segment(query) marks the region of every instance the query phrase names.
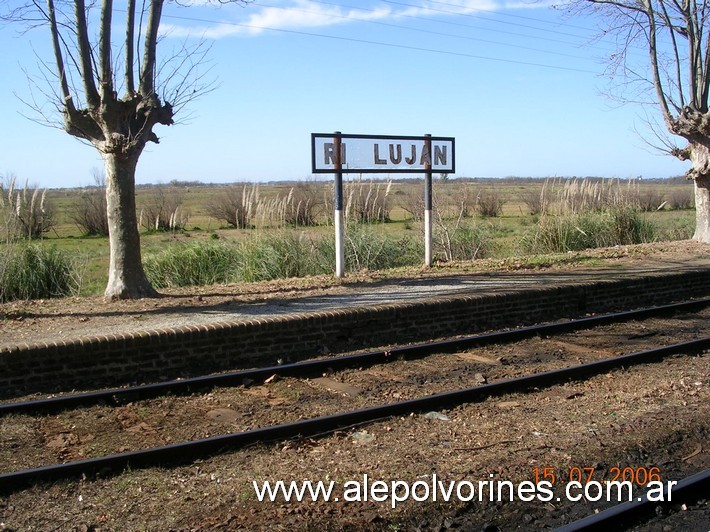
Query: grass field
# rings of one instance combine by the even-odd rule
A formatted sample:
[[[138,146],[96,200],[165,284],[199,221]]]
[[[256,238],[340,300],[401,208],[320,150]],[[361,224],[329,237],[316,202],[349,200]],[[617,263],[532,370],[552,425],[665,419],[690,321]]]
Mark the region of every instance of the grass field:
[[[692,184],[682,179],[639,181],[584,179],[510,179],[436,179],[434,184],[435,204],[435,255],[438,260],[481,257],[509,257],[530,252],[530,239],[546,220],[572,217],[572,232],[587,233],[573,218],[588,212],[601,212],[622,206],[632,208],[643,223],[653,226],[651,240],[677,240],[692,236],[695,215],[692,205]],[[216,242],[230,246],[276,234],[315,240],[332,236],[332,182],[315,182],[221,185],[182,183],[137,187],[137,202],[142,234],[142,250],[144,259],[187,243]],[[349,221],[362,225],[366,221],[371,234],[418,243],[423,240],[422,213],[423,180],[419,179],[389,181],[355,180],[346,183],[345,200]],[[106,282],[108,263],[108,241],[104,236],[86,236],[72,218],[82,206],[82,195],[101,195],[101,189],[55,189],[47,191],[44,202],[54,210],[52,227],[37,242],[66,252],[81,268],[81,294],[101,293]],[[243,212],[242,223],[232,224],[219,215],[220,208],[223,213]],[[164,231],[151,229],[159,222],[164,226]],[[295,225],[300,221],[309,225]]]

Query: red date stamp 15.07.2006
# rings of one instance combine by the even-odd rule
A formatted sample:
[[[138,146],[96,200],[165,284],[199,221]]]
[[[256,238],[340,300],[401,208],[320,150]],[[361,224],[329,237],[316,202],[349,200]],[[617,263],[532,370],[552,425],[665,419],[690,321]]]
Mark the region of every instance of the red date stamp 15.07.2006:
[[[638,486],[645,486],[652,482],[661,482],[661,472],[659,467],[626,467],[614,466],[604,469],[593,467],[572,466],[562,470],[551,467],[536,467],[532,469],[533,481],[536,485],[545,480],[551,484],[576,482],[583,484],[594,482],[629,482]]]

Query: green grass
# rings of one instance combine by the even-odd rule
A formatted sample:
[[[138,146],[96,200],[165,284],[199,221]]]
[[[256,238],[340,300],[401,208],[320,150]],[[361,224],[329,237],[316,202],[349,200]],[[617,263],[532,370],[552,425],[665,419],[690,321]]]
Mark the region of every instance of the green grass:
[[[67,254],[54,247],[43,247],[33,244],[6,245],[0,261],[0,302],[22,299],[40,299],[65,296],[78,293],[80,279],[75,266]]]
[[[147,268],[164,261],[160,268],[169,269],[167,256],[173,256],[182,263],[180,272],[174,271],[170,280],[159,281],[160,286],[213,282],[239,282],[334,272],[334,230],[323,214],[318,226],[305,228],[257,229],[231,229],[206,214],[205,206],[224,190],[221,186],[172,186],[170,193],[180,194],[184,200],[181,208],[191,212],[184,233],[142,232],[141,245]],[[458,237],[461,242],[455,258],[469,258],[470,250],[481,244],[481,253],[477,257],[516,258],[538,251],[543,255],[555,249],[580,249],[588,245],[614,245],[614,240],[606,237],[588,244],[576,242],[572,247],[530,247],[531,234],[540,228],[540,216],[529,215],[524,199],[526,193],[538,193],[543,187],[543,180],[481,180],[470,183],[453,180],[446,183],[434,182],[437,199],[453,208],[465,187],[469,187],[469,196],[473,197],[480,191],[496,191],[503,199],[503,214],[493,218],[469,217],[462,220]],[[393,182],[390,198],[392,205],[389,223],[348,226],[346,247],[348,268],[376,269],[419,264],[423,263],[423,228],[421,222],[414,222],[398,202],[408,194],[422,194],[422,180],[413,180]],[[78,228],[70,222],[68,214],[78,201],[79,192],[72,189],[48,191],[48,200],[54,202],[57,213],[57,225],[44,239],[33,243],[43,250],[53,249],[67,257],[81,275],[80,294],[87,295],[102,293],[106,285],[109,254],[108,239],[99,237],[82,237]],[[687,239],[693,234],[695,210],[674,211],[666,209],[642,214],[643,223],[653,227],[652,240]],[[640,190],[654,190],[666,198],[674,193],[692,190],[692,184],[669,182],[641,182]],[[213,261],[219,264],[222,259],[212,255],[221,245],[234,271],[228,276],[211,271]],[[291,186],[262,184],[259,189],[261,198],[271,198],[288,193]],[[575,224],[587,234],[602,232],[591,215],[583,228],[580,221]],[[147,201],[151,188],[138,187],[137,200],[139,208]],[[435,258],[444,258],[444,252],[435,239]],[[443,222],[452,229],[456,218],[453,213]],[[322,192],[327,195],[331,189],[330,182],[321,182]],[[167,279],[167,273],[155,270],[156,279]],[[0,255],[11,247],[0,243]],[[200,252],[206,255],[200,259],[196,257]]]

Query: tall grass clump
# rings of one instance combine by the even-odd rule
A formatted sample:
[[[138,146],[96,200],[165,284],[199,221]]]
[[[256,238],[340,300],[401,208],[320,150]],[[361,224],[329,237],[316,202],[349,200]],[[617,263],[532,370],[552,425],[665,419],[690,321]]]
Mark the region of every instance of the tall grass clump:
[[[657,240],[657,232],[654,224],[645,218],[632,208],[627,207],[614,209],[604,217],[606,230],[602,233],[608,238],[607,242],[602,241],[598,243],[598,247],[612,246],[617,245],[627,245],[651,242]]]
[[[198,242],[194,243],[173,245],[156,254],[146,256],[144,263],[144,268],[149,280],[155,287],[160,288],[183,286],[198,286],[216,284],[223,284],[234,282],[237,278],[235,267],[239,262],[239,255],[238,250],[220,242]]]
[[[65,253],[55,248],[46,248],[36,245],[5,245],[0,258],[0,301],[43,299],[78,294],[81,284],[81,276],[76,267]]]
[[[565,180],[561,187],[553,181],[552,187],[558,191],[558,212],[577,214],[588,212],[601,212],[613,209],[629,207],[638,208],[639,189],[638,180],[628,180],[625,185],[618,179],[576,179]]]
[[[239,248],[238,273],[239,280],[248,282],[269,280],[281,278],[301,277],[323,273],[317,253],[318,249],[317,243],[303,234],[284,231],[278,233],[256,236],[242,243]]]
[[[370,270],[377,270],[421,264],[423,253],[422,247],[407,236],[397,239],[380,234],[364,226],[351,223],[347,228],[345,236],[345,255],[346,267],[349,271]]]
[[[353,221],[346,226],[344,239],[346,271],[353,272],[367,270],[386,269],[420,264],[423,256],[423,249],[422,245],[408,237],[396,238],[386,236],[358,223]],[[332,233],[313,242],[313,253],[316,271],[322,274],[333,274],[335,262],[335,238]]]
[[[184,199],[182,194],[176,187],[160,184],[150,187],[149,191],[145,194],[142,207],[139,214],[139,224],[148,230],[161,231],[183,231],[189,220],[190,212],[182,207]]]
[[[287,226],[298,227],[305,227],[318,225],[319,217],[325,204],[325,199],[316,183],[310,182],[300,182],[290,188],[288,194],[258,201],[255,212],[256,225],[261,228],[270,227],[282,228]]]
[[[485,226],[479,223],[462,223],[454,228],[441,224],[437,224],[434,229],[434,249],[436,253],[442,256],[445,261],[472,260],[489,257],[492,252],[492,240]]]
[[[652,223],[644,218],[634,209],[627,207],[620,207],[602,212],[590,212],[579,214],[551,215],[543,215],[533,231],[524,237],[522,244],[525,251],[537,254],[574,251],[592,248],[643,243],[656,240],[656,228]]]
[[[13,175],[7,178],[0,179],[0,223],[2,224],[3,238],[7,244],[15,240],[25,239],[30,240],[42,238],[43,234],[49,232],[55,225],[55,218],[54,207],[45,194],[47,189],[31,188],[26,181],[23,189],[16,188],[16,179]]]
[[[205,209],[208,215],[218,220],[223,221],[235,228],[243,229],[251,226],[253,216],[255,215],[260,204],[259,186],[238,185],[225,188],[218,196],[205,205]]]
[[[144,268],[151,283],[158,288],[261,281],[332,273],[335,265],[335,253],[334,236],[314,238],[302,233],[284,231],[275,233],[256,235],[234,245],[220,242],[197,242],[186,244],[175,244],[157,254],[145,256]],[[366,227],[353,223],[348,226],[345,239],[346,263],[348,271],[385,269],[421,263],[422,247],[407,237],[396,239],[378,234]]]
[[[468,213],[467,195],[461,194],[458,203],[450,201],[448,205],[443,206],[435,200],[434,219],[434,230],[433,239],[436,253],[446,261],[463,260],[472,260],[478,258],[482,258],[488,254],[490,246],[490,240],[482,224],[474,222],[463,221]],[[452,211],[451,207],[457,209]]]
[[[391,207],[391,197],[392,181],[378,182],[372,180],[365,182],[359,179],[344,184],[343,196],[344,204],[344,215],[347,222],[352,221],[365,224],[376,223],[382,223],[390,221]],[[332,195],[327,198],[326,213],[333,213]]]

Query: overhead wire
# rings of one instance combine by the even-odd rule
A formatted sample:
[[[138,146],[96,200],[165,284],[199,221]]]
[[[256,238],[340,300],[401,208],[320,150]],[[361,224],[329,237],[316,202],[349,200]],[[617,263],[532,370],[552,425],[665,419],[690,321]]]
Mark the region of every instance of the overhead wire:
[[[540,23],[579,29],[586,31],[593,31],[588,28],[583,26],[578,26],[565,22],[544,20],[544,19],[509,13],[502,11],[495,11],[495,15],[498,16],[528,20]],[[459,4],[453,4],[449,2],[445,2],[438,0],[425,0],[430,3],[443,5],[453,7],[466,8],[467,6]],[[486,11],[482,9],[481,11]]]
[[[379,21],[331,13],[322,13],[315,11],[275,5],[262,2],[259,2],[259,5],[276,9],[305,13],[317,14],[332,18],[337,18],[362,22],[370,24],[439,36],[485,43],[543,53],[576,59],[588,60],[588,58],[566,53],[503,42],[456,34],[448,33]],[[362,9],[362,11],[374,12],[374,10],[368,10]],[[330,4],[326,2],[317,2],[324,4]]]
[[[566,36],[578,37],[580,36],[575,34],[556,30],[541,28],[524,24],[508,21],[491,19],[480,14],[468,13],[464,13],[460,11],[454,11],[425,6],[427,5],[418,5],[410,4],[396,0],[379,0],[384,3],[394,5],[412,8],[421,9],[444,14],[462,16],[470,18],[475,18],[483,20],[493,20],[497,23],[532,29],[539,31]],[[462,8],[466,6],[458,6]]]
[[[511,35],[519,38],[532,39],[550,43],[563,44],[573,46],[577,48],[586,47],[598,48],[601,51],[603,47],[610,51],[610,47],[602,45],[598,42],[594,42],[592,37],[569,34],[574,37],[583,40],[583,42],[558,39],[547,36],[533,35],[529,33],[522,33],[514,31],[508,31],[498,28],[491,28],[447,20],[415,15],[407,13],[396,13],[395,16],[399,18],[405,18],[422,21],[428,23],[433,22],[441,24],[475,30],[504,35]],[[375,13],[376,10],[321,0],[307,0],[311,3],[326,5],[361,11],[368,13]],[[477,18],[491,22],[498,22],[495,18],[478,16]],[[438,10],[438,12],[457,16],[458,12],[450,12],[443,10]],[[496,12],[497,15],[516,16],[508,13]],[[418,8],[421,6],[414,6],[407,4],[400,3],[401,5]],[[544,31],[546,30],[529,25],[529,29],[540,29]],[[552,22],[539,20],[549,24],[556,24]],[[529,17],[523,18],[539,21]],[[571,25],[563,24],[570,27],[576,27]],[[395,4],[398,2],[391,2]]]
[[[583,73],[595,74],[597,72],[584,69],[510,59],[506,59],[454,51],[429,48],[393,43],[332,35],[319,33],[249,24],[220,20],[214,20],[165,14],[164,12],[163,19],[172,19],[212,24],[225,25],[278,32],[282,33],[350,42],[423,52],[476,59],[512,64]]]

